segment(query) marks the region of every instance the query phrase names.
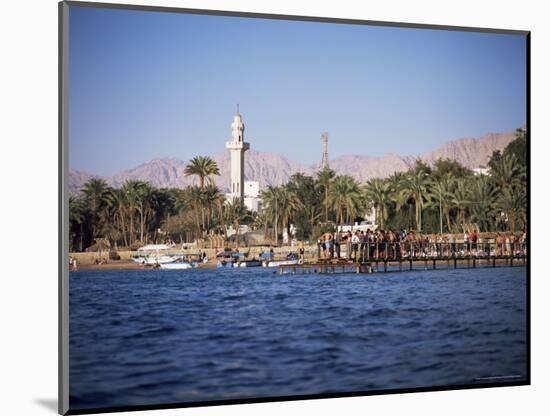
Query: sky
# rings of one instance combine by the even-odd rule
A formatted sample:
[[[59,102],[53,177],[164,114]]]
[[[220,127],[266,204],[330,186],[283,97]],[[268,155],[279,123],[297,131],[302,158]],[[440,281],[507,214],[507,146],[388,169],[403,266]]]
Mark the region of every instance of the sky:
[[[70,6],[69,145],[70,167],[106,176],[156,158],[169,157],[187,160],[198,155],[212,155],[221,151],[231,136],[230,126],[238,103],[246,127],[245,138],[254,150],[278,153],[298,162],[318,165],[322,157],[321,134],[328,131],[330,159],[346,154],[365,154],[377,156],[393,153],[404,155],[425,153],[450,140],[463,137],[478,137],[490,132],[509,131],[526,124],[526,44],[524,35],[497,34],[248,18],[94,8]]]

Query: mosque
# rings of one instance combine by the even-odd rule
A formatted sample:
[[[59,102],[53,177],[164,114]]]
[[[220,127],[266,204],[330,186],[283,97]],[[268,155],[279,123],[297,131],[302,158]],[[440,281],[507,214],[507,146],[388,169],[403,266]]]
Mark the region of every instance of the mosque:
[[[241,115],[237,107],[237,112],[231,125],[231,130],[232,134],[231,141],[226,142],[226,147],[230,152],[230,192],[226,195],[226,199],[231,200],[237,198],[251,211],[258,212],[261,208],[261,200],[259,197],[259,182],[255,181],[245,181],[244,169],[245,165],[245,154],[250,148],[250,144],[244,141],[245,126]]]

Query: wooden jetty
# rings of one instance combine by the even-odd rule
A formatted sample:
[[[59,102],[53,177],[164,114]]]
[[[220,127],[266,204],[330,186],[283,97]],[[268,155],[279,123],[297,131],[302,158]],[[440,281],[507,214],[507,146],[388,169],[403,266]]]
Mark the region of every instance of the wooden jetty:
[[[433,270],[467,269],[523,266],[527,266],[527,255],[519,255],[485,256],[449,256],[427,257],[382,258],[359,261],[340,259],[321,260],[291,265],[282,265],[278,267],[278,274],[331,274],[354,273],[384,273],[410,271]]]

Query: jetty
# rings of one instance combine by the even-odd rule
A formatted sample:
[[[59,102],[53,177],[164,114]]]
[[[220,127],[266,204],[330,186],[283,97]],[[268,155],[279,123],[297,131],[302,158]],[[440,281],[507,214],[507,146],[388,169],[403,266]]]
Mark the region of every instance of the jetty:
[[[393,247],[388,244],[382,248],[378,245],[374,247],[366,247],[354,251],[352,258],[342,257],[344,258],[333,257],[325,259],[321,258],[311,261],[305,260],[301,263],[278,266],[278,274],[310,274],[381,273],[438,270],[468,269],[524,266],[528,265],[528,256],[525,247],[520,250],[507,250],[501,247],[486,244],[480,245],[473,250],[469,247],[458,250],[434,246],[434,250],[429,252],[416,252],[412,250],[405,250],[396,243]]]

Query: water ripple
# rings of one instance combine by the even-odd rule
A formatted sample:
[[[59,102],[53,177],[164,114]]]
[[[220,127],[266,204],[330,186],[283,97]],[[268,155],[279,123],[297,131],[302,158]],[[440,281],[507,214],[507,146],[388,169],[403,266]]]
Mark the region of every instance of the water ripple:
[[[151,270],[72,273],[70,279],[70,401],[72,409],[178,402],[399,388],[468,383],[481,377],[511,375],[526,376],[526,297],[524,268],[436,271],[380,275],[280,276],[263,269],[229,271],[193,270],[166,272]]]

